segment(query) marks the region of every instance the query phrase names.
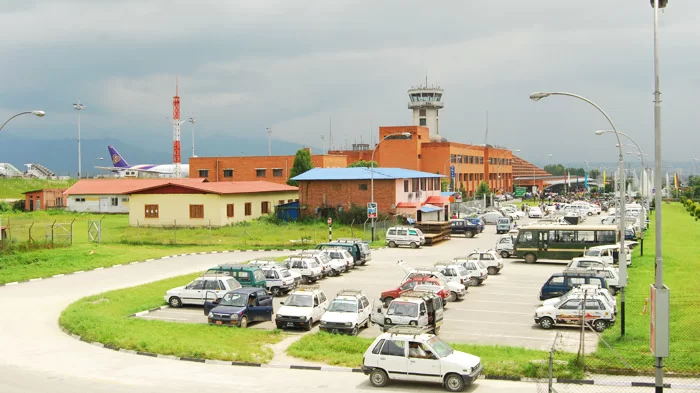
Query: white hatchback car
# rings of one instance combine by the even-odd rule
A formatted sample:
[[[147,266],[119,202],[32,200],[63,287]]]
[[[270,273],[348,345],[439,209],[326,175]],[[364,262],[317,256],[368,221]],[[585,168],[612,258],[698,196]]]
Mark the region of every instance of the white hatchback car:
[[[557,303],[553,304],[546,304],[536,309],[534,317],[535,323],[539,324],[543,329],[549,329],[557,325],[566,324],[580,325],[582,317],[597,331],[601,332],[611,325],[615,322],[615,309],[609,304],[607,299],[600,296],[594,296],[586,293],[584,298],[583,292],[577,295],[565,296]]]
[[[320,320],[328,305],[328,301],[323,291],[317,286],[303,286],[291,292],[284,302],[279,303],[282,305],[275,315],[275,322],[278,329],[297,327],[301,327],[308,331],[313,327],[314,323]]]
[[[168,290],[164,296],[165,301],[172,307],[176,308],[181,307],[186,304],[195,305],[203,305],[206,299],[215,300],[222,297],[226,292],[241,288],[241,284],[236,279],[229,276],[217,275],[219,276],[205,276],[197,278],[185,286],[178,287]]]
[[[452,392],[460,392],[477,379],[482,370],[480,358],[470,354],[454,350],[445,342],[433,334],[420,333],[416,328],[398,327],[392,328],[389,332],[379,335],[364,353],[362,369],[363,373],[369,376],[371,384],[378,387],[386,386],[391,379],[426,382],[433,382],[442,383],[446,390]]]
[[[500,255],[493,250],[474,250],[473,252],[468,254],[467,257],[468,260],[481,261],[487,268],[489,275],[494,275],[499,273],[503,267],[503,260]]]
[[[322,250],[331,258],[332,262],[336,263],[341,260],[345,265],[345,271],[355,268],[354,260],[352,256],[346,249],[342,248],[326,248]]]
[[[531,218],[542,218],[543,216],[542,210],[539,207],[533,206],[529,208],[528,213],[528,217]]]
[[[369,327],[372,309],[368,299],[361,291],[347,289],[339,292],[337,296],[331,301],[325,313],[321,316],[320,323],[320,330],[331,332],[345,332],[354,335],[358,334],[360,328],[365,328]]]
[[[411,227],[391,227],[386,231],[385,240],[387,245],[392,248],[404,245],[413,248],[417,248],[425,244],[425,237],[421,230]]]

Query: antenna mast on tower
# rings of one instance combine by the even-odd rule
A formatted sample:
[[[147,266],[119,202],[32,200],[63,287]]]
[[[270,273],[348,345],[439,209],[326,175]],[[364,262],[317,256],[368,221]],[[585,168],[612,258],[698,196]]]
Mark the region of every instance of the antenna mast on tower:
[[[173,99],[173,156],[172,158],[175,165],[175,177],[178,178],[182,177],[181,168],[181,147],[180,116],[180,98],[178,94],[179,92],[178,80],[176,77],[176,93]]]

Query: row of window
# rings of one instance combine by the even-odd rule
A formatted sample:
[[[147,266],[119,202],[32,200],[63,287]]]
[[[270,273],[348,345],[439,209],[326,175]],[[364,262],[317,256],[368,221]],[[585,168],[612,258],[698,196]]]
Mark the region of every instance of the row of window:
[[[453,163],[479,164],[483,164],[483,156],[475,156],[463,155],[451,154],[450,157],[450,162]]]
[[[492,157],[493,158],[489,158],[489,164],[494,165],[512,165],[513,160],[511,159],[502,158]]]
[[[256,168],[255,173],[256,177],[267,177],[268,172],[267,168]],[[285,171],[281,168],[272,168],[271,171],[273,177],[283,177]],[[234,169],[228,168],[230,169],[223,169],[222,174],[224,178],[234,178]],[[198,177],[208,178],[210,170],[208,169],[198,169]]]
[[[204,219],[204,205],[200,204],[189,204],[189,218],[194,219]],[[159,218],[159,204],[146,204],[144,207],[144,214],[145,218]],[[261,214],[269,214],[271,211],[271,202],[267,201],[263,201],[260,206]],[[234,204],[226,204],[226,211],[227,217],[231,218],[235,216],[235,208]],[[244,216],[252,216],[252,203],[247,201],[244,205]],[[285,203],[284,199],[277,202],[280,205]],[[294,202],[293,198],[286,201],[289,203]]]
[[[425,191],[440,190],[440,178],[414,178],[410,179],[404,180],[403,189],[404,187],[404,192],[410,192]]]
[[[110,201],[111,206],[118,206],[119,204],[119,197],[112,197],[111,196]],[[84,203],[87,200],[83,197],[77,197],[73,199],[75,203],[76,202]],[[130,198],[126,197],[122,197],[121,200],[123,202],[128,202]]]

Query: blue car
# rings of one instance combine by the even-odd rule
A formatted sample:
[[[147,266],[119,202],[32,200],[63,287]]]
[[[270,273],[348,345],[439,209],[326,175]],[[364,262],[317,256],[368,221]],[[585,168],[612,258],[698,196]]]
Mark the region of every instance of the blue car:
[[[570,291],[573,287],[585,284],[594,284],[601,288],[608,289],[608,284],[604,277],[600,276],[597,272],[584,269],[573,269],[566,270],[562,273],[555,273],[544,283],[541,289],[539,299],[544,300],[561,296]]]
[[[228,292],[220,299],[204,302],[204,314],[208,316],[208,323],[216,325],[222,325],[237,326],[242,328],[246,328],[250,322],[265,321],[271,321],[273,310],[273,297],[267,293],[265,289],[250,287],[245,287]]]
[[[483,231],[485,227],[485,223],[483,219],[478,217],[476,218],[468,218],[466,219],[472,223],[472,224],[477,226],[479,229],[479,233],[483,232]]]

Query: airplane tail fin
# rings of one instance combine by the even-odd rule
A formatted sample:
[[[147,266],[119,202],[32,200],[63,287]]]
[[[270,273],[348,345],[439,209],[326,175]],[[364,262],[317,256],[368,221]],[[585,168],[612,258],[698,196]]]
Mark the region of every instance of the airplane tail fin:
[[[127,168],[130,166],[129,165],[116,149],[113,146],[109,145],[108,148],[109,154],[114,167],[121,168]]]

